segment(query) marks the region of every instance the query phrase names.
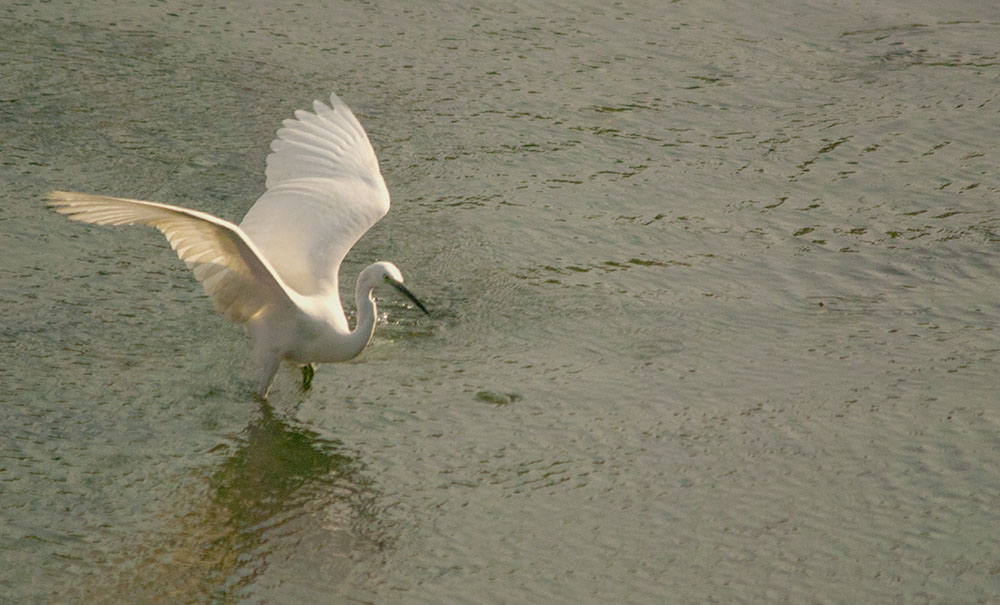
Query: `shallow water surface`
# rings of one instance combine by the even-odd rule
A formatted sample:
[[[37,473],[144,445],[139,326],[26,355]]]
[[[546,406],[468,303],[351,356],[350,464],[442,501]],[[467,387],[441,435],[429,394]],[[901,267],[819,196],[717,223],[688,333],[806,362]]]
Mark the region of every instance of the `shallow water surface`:
[[[444,4],[320,2],[244,6],[172,0],[152,5],[47,3],[0,10],[0,177],[2,387],[0,596],[13,602],[61,601],[444,602],[990,602],[1000,599],[998,386],[998,97],[1000,10],[977,2],[779,3],[764,8],[703,2]],[[384,318],[370,347],[352,363],[320,367],[311,392],[299,393],[294,368],[280,371],[269,405],[253,401],[247,338],[223,320],[157,232],[77,225],[43,207],[47,190],[65,188],[184,204],[237,221],[263,189],[263,160],[280,121],[332,90],[343,96],[369,131],[393,198],[393,209],[348,256],[343,283],[377,258],[395,261],[434,314],[429,319],[392,296],[379,299]]]

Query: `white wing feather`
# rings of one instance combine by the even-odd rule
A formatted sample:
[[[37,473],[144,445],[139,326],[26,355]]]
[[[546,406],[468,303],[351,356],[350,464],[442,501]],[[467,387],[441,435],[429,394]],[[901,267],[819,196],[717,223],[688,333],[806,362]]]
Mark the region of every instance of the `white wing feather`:
[[[239,225],[286,284],[302,295],[324,294],[328,296],[338,295],[338,269],[349,249],[389,210],[389,195],[372,146],[363,128],[351,111],[336,95],[331,94],[329,107],[318,101],[314,102],[313,112],[297,111],[294,119],[285,120],[271,146],[272,152],[267,158],[266,189]]]
[[[236,225],[208,214],[167,204],[54,190],[49,197],[49,204],[58,212],[78,221],[106,225],[150,225],[162,232],[178,255],[194,273],[214,302],[216,309],[233,322],[243,323],[270,307],[294,303],[286,287],[254,245]]]

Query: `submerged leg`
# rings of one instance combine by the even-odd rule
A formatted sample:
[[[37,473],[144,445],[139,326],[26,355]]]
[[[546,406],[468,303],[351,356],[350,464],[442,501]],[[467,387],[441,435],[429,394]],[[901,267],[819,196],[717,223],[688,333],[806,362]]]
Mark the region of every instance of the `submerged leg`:
[[[309,363],[311,364],[304,364],[300,366],[302,373],[303,380],[302,383],[302,390],[307,391],[311,388],[311,384],[315,373],[315,364]]]

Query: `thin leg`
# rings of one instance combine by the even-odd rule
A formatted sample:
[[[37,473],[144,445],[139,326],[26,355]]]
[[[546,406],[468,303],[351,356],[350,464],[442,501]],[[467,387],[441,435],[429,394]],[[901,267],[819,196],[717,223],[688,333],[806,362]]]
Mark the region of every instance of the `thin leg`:
[[[306,391],[310,390],[312,381],[315,374],[315,364],[304,364],[300,366],[303,378],[302,385],[302,390]]]
[[[280,365],[281,358],[277,356],[273,356],[272,358],[268,359],[261,364],[262,369],[260,374],[261,380],[256,391],[261,400],[266,400],[275,375]]]

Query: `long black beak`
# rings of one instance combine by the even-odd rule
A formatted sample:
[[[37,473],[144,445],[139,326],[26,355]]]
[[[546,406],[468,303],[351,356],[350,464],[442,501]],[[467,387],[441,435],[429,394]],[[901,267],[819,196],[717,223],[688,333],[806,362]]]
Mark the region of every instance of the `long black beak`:
[[[411,301],[426,314],[430,316],[429,312],[420,300],[401,283],[395,281],[390,279],[388,282]]]

